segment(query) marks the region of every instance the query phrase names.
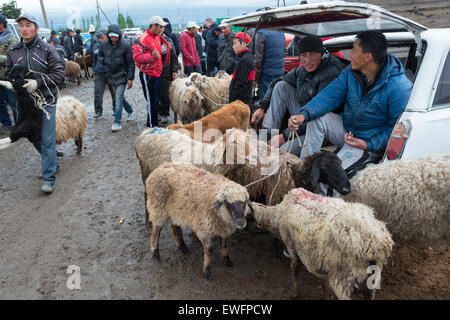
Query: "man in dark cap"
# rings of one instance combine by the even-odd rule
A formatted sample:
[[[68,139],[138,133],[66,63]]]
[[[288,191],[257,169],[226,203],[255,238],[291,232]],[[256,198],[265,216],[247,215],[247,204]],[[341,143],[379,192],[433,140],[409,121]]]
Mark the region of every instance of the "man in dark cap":
[[[74,38],[74,34],[73,30],[69,29],[68,28],[66,37],[64,39],[63,45],[67,55],[67,59],[71,61],[74,61],[74,56],[75,52],[77,52],[75,45]]]
[[[57,37],[57,32],[53,30],[51,31],[51,35],[50,39],[54,41],[52,42],[56,45],[62,45],[62,44],[61,40]]]
[[[291,143],[286,143],[289,133],[287,129],[281,134],[272,136],[270,129],[274,129],[281,130],[283,126],[283,120],[286,115],[293,115],[298,114],[299,110],[306,104],[333,80],[338,76],[345,66],[338,58],[325,51],[322,41],[319,37],[313,36],[307,36],[299,41],[299,53],[301,61],[301,65],[291,71],[287,74],[279,77],[271,83],[264,97],[259,104],[260,108],[256,110],[252,116],[251,122],[261,122],[267,112],[263,126],[268,132],[268,138],[271,138],[269,144],[276,147],[285,144],[281,149],[290,149]],[[299,155],[301,150],[295,138],[291,152],[295,154]],[[299,136],[304,135],[306,131],[306,124],[298,129]]]

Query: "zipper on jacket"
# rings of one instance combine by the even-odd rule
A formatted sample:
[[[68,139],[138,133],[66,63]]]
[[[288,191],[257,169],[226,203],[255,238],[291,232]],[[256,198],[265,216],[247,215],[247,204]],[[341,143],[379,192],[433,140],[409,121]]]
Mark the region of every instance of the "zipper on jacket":
[[[35,56],[42,62],[46,65],[47,65],[49,64],[38,55],[34,52],[33,53],[34,57]]]
[[[47,66],[46,66],[40,62],[40,61],[33,57],[32,58],[33,62],[34,61],[46,69],[47,69]]]

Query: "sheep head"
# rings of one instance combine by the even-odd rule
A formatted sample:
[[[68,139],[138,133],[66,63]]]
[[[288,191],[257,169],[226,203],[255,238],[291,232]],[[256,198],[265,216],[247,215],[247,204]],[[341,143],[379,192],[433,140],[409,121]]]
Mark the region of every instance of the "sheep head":
[[[312,192],[318,192],[319,188],[319,183],[325,184],[333,189],[337,190],[340,194],[345,195],[351,192],[350,182],[344,169],[342,168],[341,161],[334,153],[327,151],[322,151],[304,159],[304,164],[292,168],[296,187],[302,187]]]
[[[204,100],[204,98],[196,87],[187,87],[183,95],[183,101],[185,106],[188,106],[195,110],[194,114],[196,115],[196,118],[201,118],[201,110]]]
[[[218,214],[224,222],[234,226],[239,229],[244,229],[247,223],[246,216],[252,211],[247,190],[242,186],[235,184],[226,184],[216,195],[216,199],[207,211],[217,210]]]
[[[8,75],[8,79],[10,80],[14,87],[21,87],[25,84],[25,80],[24,80],[29,71],[27,67],[18,65],[17,64],[13,66]]]
[[[215,166],[222,164],[249,164],[253,166],[257,166],[258,146],[256,142],[257,137],[253,137],[255,141],[252,141],[252,137],[245,132],[239,129],[226,130],[227,131],[220,140],[216,143],[215,162],[214,160]]]

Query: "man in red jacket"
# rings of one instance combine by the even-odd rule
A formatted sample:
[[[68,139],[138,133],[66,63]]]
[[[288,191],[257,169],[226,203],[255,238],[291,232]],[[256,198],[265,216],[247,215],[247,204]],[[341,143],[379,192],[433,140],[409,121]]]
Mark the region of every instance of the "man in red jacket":
[[[194,22],[192,21],[187,23],[187,30],[181,35],[180,40],[180,50],[183,57],[184,73],[189,76],[193,72],[200,66],[200,59],[197,52],[196,47],[195,34],[197,33],[199,26]]]
[[[163,21],[162,17],[158,16],[154,16],[150,20],[148,29],[134,42],[132,47],[135,64],[140,69],[140,78],[145,97],[147,101],[147,127],[153,127],[158,126],[158,108],[160,100],[161,76],[163,68],[163,63],[170,64],[170,47],[167,41],[161,36],[167,23]]]

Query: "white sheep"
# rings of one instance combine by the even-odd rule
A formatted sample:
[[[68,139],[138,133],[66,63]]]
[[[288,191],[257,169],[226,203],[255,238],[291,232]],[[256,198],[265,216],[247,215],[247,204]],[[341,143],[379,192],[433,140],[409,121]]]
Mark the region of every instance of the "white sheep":
[[[159,166],[165,162],[172,162],[190,164],[194,164],[208,171],[223,174],[227,166],[221,166],[225,163],[232,164],[256,163],[257,159],[257,151],[250,142],[246,133],[241,130],[232,130],[212,144],[203,143],[192,139],[179,131],[174,131],[161,128],[152,128],[144,130],[136,139],[135,144],[136,155],[140,164],[143,182],[144,184],[150,174]],[[150,228],[149,215],[146,211],[146,225]]]
[[[204,102],[204,98],[196,87],[191,86],[187,86],[184,79],[175,79],[171,84],[169,90],[169,96],[171,107],[174,113],[174,121],[177,122],[178,120],[178,115],[179,115],[183,123],[189,123],[201,118],[202,116],[202,107]]]
[[[203,106],[205,113],[209,114],[210,113],[218,110],[224,105],[228,104],[229,98],[229,89],[231,78],[208,77],[197,74],[195,75],[191,75],[189,79],[194,87],[198,88],[204,98],[205,98]]]
[[[82,150],[83,136],[87,126],[87,115],[85,105],[78,100],[71,96],[64,96],[59,99],[56,106],[56,143],[59,144],[66,142],[68,139],[73,138],[77,147],[77,154],[80,154]]]
[[[374,208],[376,217],[386,223],[395,240],[407,243],[427,244],[450,236],[450,155],[437,155],[422,159],[406,161],[395,161],[369,166],[358,173],[350,180],[352,192],[343,198],[347,201],[355,201],[363,203]]]
[[[248,204],[249,198],[246,189],[242,186],[227,179],[220,175],[213,174],[191,165],[164,163],[150,174],[146,182],[146,188],[148,196],[146,204],[153,226],[150,248],[154,259],[160,260],[159,245],[159,235],[164,224],[170,220],[173,234],[179,249],[184,253],[188,251],[184,243],[181,227],[191,229],[197,236],[204,248],[204,254],[203,277],[207,280],[211,280],[210,253],[213,237],[220,237],[222,246],[222,260],[225,265],[233,266],[228,253],[226,239],[238,229],[243,229],[246,225],[246,216],[249,210]]]
[[[297,294],[297,280],[296,276],[299,258],[310,273],[327,281],[329,286],[339,299],[350,299],[354,289],[362,291],[368,290],[365,282],[368,278],[368,267],[375,266],[381,271],[386,263],[392,251],[394,243],[384,223],[376,219],[371,208],[359,203],[347,203],[338,198],[329,198],[314,194],[300,188],[291,191],[280,204],[274,207],[266,207],[259,204],[253,203],[254,217],[260,226],[275,233],[279,231],[279,236],[287,246],[291,259],[291,284],[290,295],[294,298]],[[374,298],[374,290],[371,297]]]

